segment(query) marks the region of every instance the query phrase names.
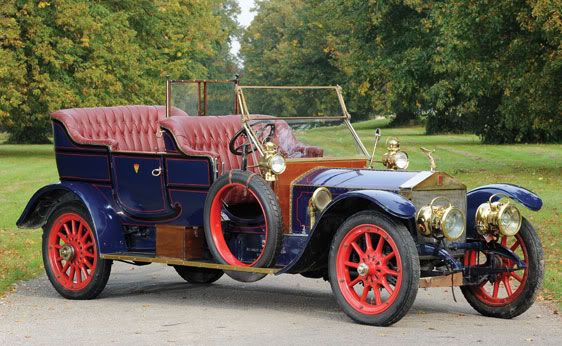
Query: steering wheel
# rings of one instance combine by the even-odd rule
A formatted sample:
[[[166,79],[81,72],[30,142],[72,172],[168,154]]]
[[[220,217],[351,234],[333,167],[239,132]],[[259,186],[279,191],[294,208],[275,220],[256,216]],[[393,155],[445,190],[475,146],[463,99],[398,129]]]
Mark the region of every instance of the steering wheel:
[[[250,154],[257,150],[256,146],[251,143],[248,139],[246,128],[243,125],[234,135],[231,139],[229,143],[229,149],[231,153],[235,155],[242,156]],[[270,141],[275,135],[275,123],[266,123],[259,131],[255,131],[258,138],[263,134],[265,130],[269,128],[269,132],[263,141],[264,143]],[[243,135],[247,138],[240,146],[235,146],[236,141]],[[248,126],[252,127],[267,122],[267,120],[262,120],[253,123]]]

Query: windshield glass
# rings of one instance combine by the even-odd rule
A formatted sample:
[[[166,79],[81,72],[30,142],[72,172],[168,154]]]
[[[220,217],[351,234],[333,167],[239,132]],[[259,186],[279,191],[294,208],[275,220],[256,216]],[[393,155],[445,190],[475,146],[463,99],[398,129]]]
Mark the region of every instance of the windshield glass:
[[[168,80],[169,86],[167,101],[171,107],[177,108],[191,116],[220,115],[239,114],[235,93],[235,87],[238,80]]]
[[[276,123],[277,139],[286,143],[275,143],[282,147],[289,145],[310,147],[309,151],[317,156],[326,157],[366,157],[368,154],[349,121],[349,118],[339,86],[318,86],[314,87],[294,86],[238,86],[238,99],[243,119],[250,125],[258,123]],[[309,157],[313,154],[303,153],[303,157]]]

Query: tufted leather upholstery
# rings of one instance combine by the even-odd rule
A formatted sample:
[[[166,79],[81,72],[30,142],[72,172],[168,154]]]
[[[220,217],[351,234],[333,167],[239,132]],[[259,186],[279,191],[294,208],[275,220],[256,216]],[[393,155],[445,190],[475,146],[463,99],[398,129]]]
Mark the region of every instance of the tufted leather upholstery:
[[[60,110],[52,114],[52,118],[62,122],[74,141],[81,144],[108,145],[111,150],[118,151],[159,152],[166,150],[162,138],[155,135],[159,128],[158,122],[165,118],[165,106],[117,106],[115,107],[78,108]],[[172,108],[172,115],[188,115],[180,109]]]
[[[241,157],[231,153],[228,147],[229,141],[242,126],[240,115],[226,115],[219,116],[176,117],[165,119],[160,122],[161,126],[173,134],[181,151],[189,155],[206,155],[217,159],[220,172],[241,168]],[[324,154],[321,148],[304,145],[295,138],[289,125],[284,120],[276,120],[276,137],[272,139],[279,147],[281,153],[286,157],[320,157]],[[253,159],[251,154],[248,158],[248,164],[253,166]]]

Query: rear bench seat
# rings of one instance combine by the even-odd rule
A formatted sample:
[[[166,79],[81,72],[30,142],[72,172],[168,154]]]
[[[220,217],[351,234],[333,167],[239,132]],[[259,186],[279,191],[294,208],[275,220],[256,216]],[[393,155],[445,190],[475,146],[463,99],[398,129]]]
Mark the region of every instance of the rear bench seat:
[[[58,120],[63,123],[72,139],[79,144],[100,145],[108,146],[112,151],[153,152],[165,152],[164,140],[156,135],[159,130],[159,121],[165,119],[165,106],[116,106],[112,107],[78,108],[60,110],[52,114],[52,118]],[[179,115],[188,116],[185,112],[176,108],[171,108],[172,116]]]
[[[170,131],[173,135],[181,151],[188,155],[206,155],[217,159],[220,171],[226,171],[241,168],[241,157],[231,153],[228,148],[229,141],[242,126],[240,115],[210,116],[189,116],[180,109],[172,108],[171,113],[172,117],[165,118],[165,106],[118,106],[114,107],[79,108],[60,110],[52,114],[52,118],[62,122],[72,139],[79,144],[100,145],[108,146],[112,151],[135,152],[165,152],[165,146],[162,137],[156,135],[161,127]],[[309,157],[320,157],[324,154],[322,149],[314,146],[307,146],[297,140],[287,122],[280,120],[275,120],[276,135],[273,140],[279,147],[281,154],[288,158]],[[248,162],[252,165],[252,156]]]
[[[210,156],[218,160],[220,172],[241,168],[241,157],[231,153],[228,147],[230,140],[242,126],[240,115],[226,115],[224,116],[205,116],[171,117],[160,121],[161,127],[171,132],[182,152],[188,155],[205,155]],[[275,121],[276,129],[276,136],[273,140],[279,147],[281,154],[288,158],[309,157],[320,157],[324,154],[321,148],[313,146],[307,146],[297,140],[287,122],[280,120]],[[248,165],[252,164],[250,155]]]

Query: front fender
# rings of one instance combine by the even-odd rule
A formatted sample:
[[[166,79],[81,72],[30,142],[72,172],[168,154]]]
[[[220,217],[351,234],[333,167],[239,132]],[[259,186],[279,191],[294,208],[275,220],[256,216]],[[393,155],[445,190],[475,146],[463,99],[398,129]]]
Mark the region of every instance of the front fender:
[[[475,217],[477,208],[483,203],[487,202],[492,194],[502,193],[506,195],[533,211],[537,211],[541,209],[543,203],[540,197],[533,192],[524,188],[510,184],[490,184],[473,189],[467,193],[467,237],[475,237]]]
[[[360,190],[356,191],[352,191],[344,193],[335,198],[327,207],[321,215],[326,215],[329,211],[343,201],[350,198],[360,198],[373,203],[386,212],[396,217],[406,219],[414,217],[416,212],[416,209],[412,202],[396,193],[380,190]]]
[[[338,196],[327,206],[319,217],[315,225],[310,232],[307,242],[299,254],[291,262],[276,274],[289,273],[298,273],[307,271],[324,261],[331,242],[334,235],[340,225],[328,221],[331,215],[344,215],[348,217],[360,211],[371,209],[376,210],[380,210],[395,217],[402,219],[406,221],[414,218],[416,210],[414,204],[398,194],[389,191],[373,190],[360,190],[356,191],[349,191]]]
[[[46,223],[49,216],[56,208],[59,203],[65,200],[63,196],[72,193],[77,199],[81,201],[88,211],[92,220],[97,241],[100,253],[109,253],[126,251],[126,245],[121,227],[121,221],[113,206],[100,189],[90,184],[78,182],[63,182],[45,186],[36,192],[30,200],[16,223],[19,228],[36,228],[41,227]]]

